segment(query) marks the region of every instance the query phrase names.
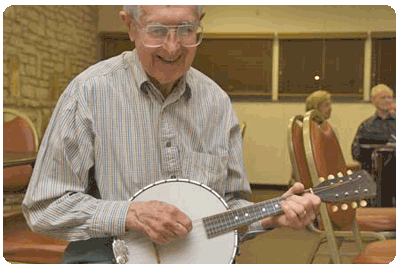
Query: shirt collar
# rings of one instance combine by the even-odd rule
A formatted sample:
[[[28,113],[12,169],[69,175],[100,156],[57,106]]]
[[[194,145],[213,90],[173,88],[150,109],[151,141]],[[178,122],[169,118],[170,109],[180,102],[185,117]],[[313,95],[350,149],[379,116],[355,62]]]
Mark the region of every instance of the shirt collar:
[[[148,77],[143,69],[136,50],[135,48],[132,53],[132,63],[135,71],[134,72],[134,76],[135,80],[138,84],[138,86],[143,94],[148,95],[150,88],[152,85]],[[181,79],[183,80],[179,82],[178,87],[183,88],[178,91],[184,91],[179,94],[184,94],[185,100],[187,101],[191,98],[192,94],[191,89],[187,81],[186,74],[186,72]],[[183,82],[184,86],[181,86]]]
[[[396,119],[396,116],[392,114],[389,114],[387,118],[385,119],[387,120],[391,120]],[[374,120],[379,119],[383,120],[383,119],[379,114],[375,113],[374,116]]]

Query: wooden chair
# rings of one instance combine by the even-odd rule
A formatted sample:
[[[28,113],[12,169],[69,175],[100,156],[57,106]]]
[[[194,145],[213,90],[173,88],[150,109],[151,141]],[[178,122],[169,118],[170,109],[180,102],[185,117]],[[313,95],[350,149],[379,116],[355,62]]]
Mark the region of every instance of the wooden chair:
[[[34,263],[59,263],[67,243],[56,239],[34,233],[30,230],[22,214],[21,205],[27,185],[33,170],[32,165],[19,166],[3,168],[3,256],[6,260],[11,262]],[[39,144],[37,132],[31,120],[24,114],[18,111],[7,108],[3,108],[3,150],[17,152],[37,152]]]
[[[353,232],[346,231],[346,232],[341,231],[338,225],[343,225],[343,221],[350,222],[354,217],[354,213],[350,212],[346,212],[347,215],[342,215],[343,213],[336,212],[333,224],[328,211],[328,207],[332,207],[331,205],[321,204],[321,221],[323,222],[324,230],[321,230],[312,224],[307,227],[310,231],[319,235],[319,238],[313,246],[309,255],[307,263],[312,263],[321,244],[327,241],[331,250],[330,255],[333,262],[340,263],[340,256],[336,239],[337,238],[341,238],[340,245],[345,239],[352,238],[356,240],[356,245],[360,251],[361,245],[361,238],[358,234],[359,232],[355,223],[352,226]],[[320,176],[316,175],[315,164],[314,167],[314,179],[311,173],[308,164],[308,160],[306,156],[306,151],[304,145],[305,136],[309,136],[308,132],[304,130],[303,126],[309,128],[309,120],[310,114],[308,114],[308,118],[306,122],[303,122],[303,116],[299,115],[293,117],[290,121],[288,128],[288,143],[290,156],[294,173],[297,181],[302,182],[307,189],[320,182],[318,179]],[[372,232],[362,232],[362,237],[365,239],[378,240],[385,240],[385,235],[384,234]],[[313,120],[318,126],[324,123],[324,118],[314,113]],[[342,167],[344,173],[347,168],[343,159]],[[308,154],[312,156],[312,150],[308,149]]]
[[[242,136],[242,140],[244,137],[247,126],[246,122],[242,122],[240,125],[241,132]]]
[[[318,111],[313,110],[306,113],[303,122],[303,139],[307,162],[312,181],[314,185],[318,183],[320,177],[326,178],[330,175],[347,174],[347,168],[340,145],[334,131],[328,122],[324,121]],[[380,240],[384,240],[395,235],[395,232],[377,232],[383,229],[372,231],[360,231],[358,220],[363,220],[363,225],[372,226],[365,218],[357,217],[357,202],[350,205],[346,204],[327,205],[323,204],[321,207],[321,219],[327,238],[330,250],[330,254],[331,258],[334,263],[340,263],[340,248],[343,242],[348,239],[355,240],[358,252],[361,252],[362,241]],[[375,209],[376,215],[380,215],[390,221],[396,220],[384,211]],[[390,224],[387,226],[389,230]],[[342,231],[344,230],[352,230],[350,231]]]

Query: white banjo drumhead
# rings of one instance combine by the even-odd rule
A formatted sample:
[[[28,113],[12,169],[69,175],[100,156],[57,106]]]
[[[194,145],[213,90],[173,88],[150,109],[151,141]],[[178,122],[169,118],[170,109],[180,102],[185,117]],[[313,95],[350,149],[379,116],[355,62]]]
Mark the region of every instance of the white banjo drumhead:
[[[123,240],[128,248],[127,263],[157,263],[155,246],[157,250],[160,263],[226,263],[232,263],[236,253],[237,245],[237,234],[234,230],[208,239],[205,232],[201,219],[214,214],[225,212],[227,209],[217,193],[206,187],[197,183],[185,180],[169,180],[156,183],[145,188],[132,198],[135,202],[142,202],[156,200],[164,202],[175,206],[187,215],[192,220],[193,230],[183,239],[179,238],[170,244],[166,245],[155,244],[151,242],[149,238],[136,231],[129,231],[124,235],[117,238]]]

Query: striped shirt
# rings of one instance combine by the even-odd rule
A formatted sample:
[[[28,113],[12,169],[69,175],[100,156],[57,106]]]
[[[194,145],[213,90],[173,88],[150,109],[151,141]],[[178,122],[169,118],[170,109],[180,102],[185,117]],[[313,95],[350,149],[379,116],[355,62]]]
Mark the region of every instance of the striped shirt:
[[[238,121],[228,96],[217,84],[194,68],[190,68],[166,99],[149,81],[134,50],[96,64],[77,76],[69,85],[61,96],[54,111],[41,144],[34,170],[22,207],[29,226],[35,231],[69,241],[85,240],[96,237],[117,236],[125,233],[125,222],[131,196],[142,188],[157,181],[173,178],[180,178],[198,181],[207,185],[225,198],[231,208],[235,208],[250,204],[246,200],[240,199],[238,193],[250,193],[250,187],[245,174],[242,156],[241,134]],[[101,200],[87,194],[91,183],[87,172],[94,166],[94,176]],[[252,229],[261,229],[260,223],[253,225]]]

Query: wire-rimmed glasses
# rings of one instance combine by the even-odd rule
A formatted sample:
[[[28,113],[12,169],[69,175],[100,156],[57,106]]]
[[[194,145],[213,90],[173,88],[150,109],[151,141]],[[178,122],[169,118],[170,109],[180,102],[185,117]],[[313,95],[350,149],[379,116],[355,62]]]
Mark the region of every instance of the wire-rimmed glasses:
[[[197,24],[191,24],[173,25],[169,26],[160,24],[150,25],[145,26],[147,27],[142,27],[138,24],[142,30],[141,32],[142,42],[145,46],[154,48],[162,46],[165,42],[169,35],[171,31],[175,32],[177,40],[185,47],[193,47],[197,46],[201,43],[203,35],[203,30],[201,26]]]

